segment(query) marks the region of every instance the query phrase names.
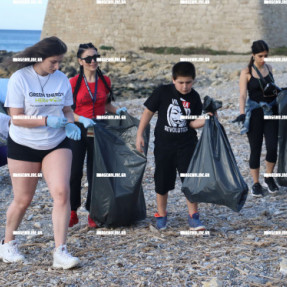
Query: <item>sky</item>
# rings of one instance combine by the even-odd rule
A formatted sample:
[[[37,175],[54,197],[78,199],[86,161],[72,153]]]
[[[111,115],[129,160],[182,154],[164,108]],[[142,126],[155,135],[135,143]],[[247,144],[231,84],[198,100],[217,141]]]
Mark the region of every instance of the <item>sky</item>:
[[[0,29],[23,30],[41,30],[44,22],[45,14],[48,0],[0,0]]]

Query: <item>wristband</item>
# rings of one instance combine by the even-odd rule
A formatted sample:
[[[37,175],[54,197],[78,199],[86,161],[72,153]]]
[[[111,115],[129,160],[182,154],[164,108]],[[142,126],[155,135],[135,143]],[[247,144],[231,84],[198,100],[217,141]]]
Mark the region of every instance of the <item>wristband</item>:
[[[47,126],[47,120],[48,116],[46,116],[45,119],[45,126]]]

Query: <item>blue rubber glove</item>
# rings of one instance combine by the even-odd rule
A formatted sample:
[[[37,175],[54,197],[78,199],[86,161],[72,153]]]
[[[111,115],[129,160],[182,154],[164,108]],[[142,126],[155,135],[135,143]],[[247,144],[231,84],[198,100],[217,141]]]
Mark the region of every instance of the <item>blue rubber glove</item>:
[[[120,112],[127,112],[127,108],[125,107],[121,107],[123,108],[119,108],[116,110],[116,114],[119,115],[122,113]]]
[[[78,120],[79,122],[83,124],[85,128],[88,128],[93,126],[97,124],[91,119],[81,116],[80,116]]]
[[[80,140],[81,138],[81,131],[79,127],[73,123],[68,123],[65,127],[66,136],[71,139],[76,140]]]
[[[67,118],[63,117],[53,116],[48,116],[47,119],[47,126],[51,127],[52,128],[61,128],[66,126],[64,125],[66,125],[68,121]]]

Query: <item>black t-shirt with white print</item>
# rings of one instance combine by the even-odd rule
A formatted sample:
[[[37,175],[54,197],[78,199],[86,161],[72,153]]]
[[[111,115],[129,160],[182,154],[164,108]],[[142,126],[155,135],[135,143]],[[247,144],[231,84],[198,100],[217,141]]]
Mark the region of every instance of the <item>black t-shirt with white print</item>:
[[[193,88],[190,93],[184,95],[177,91],[173,83],[168,85],[163,85],[154,90],[151,96],[146,101],[144,104],[151,112],[158,112],[158,118],[154,132],[155,136],[155,143],[174,144],[174,143],[181,144],[187,143],[195,140],[197,134],[195,130],[189,127],[189,120],[181,119],[183,115],[178,102],[179,97],[181,101],[187,116],[194,115],[202,115],[202,103],[199,95]]]

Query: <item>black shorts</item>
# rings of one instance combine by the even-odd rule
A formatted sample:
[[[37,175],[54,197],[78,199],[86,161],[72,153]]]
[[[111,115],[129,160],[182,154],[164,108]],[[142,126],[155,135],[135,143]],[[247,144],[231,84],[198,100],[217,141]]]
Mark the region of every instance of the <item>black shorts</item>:
[[[170,190],[174,189],[175,185],[176,177],[176,170],[180,173],[186,173],[197,143],[197,138],[188,144],[182,145],[181,146],[175,145],[168,145],[170,146],[155,144],[154,154],[155,158],[155,172],[154,176],[155,184],[155,189],[156,193],[163,195],[167,193]],[[181,177],[182,183],[185,177]]]
[[[8,148],[8,158],[18,160],[32,162],[42,162],[43,158],[54,150],[63,148],[70,149],[71,149],[69,141],[67,137],[57,146],[55,148],[47,150],[39,150],[33,149],[23,145],[21,145],[15,142],[8,135],[8,140],[7,144]]]

